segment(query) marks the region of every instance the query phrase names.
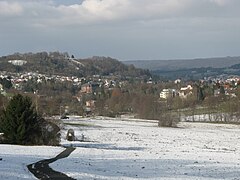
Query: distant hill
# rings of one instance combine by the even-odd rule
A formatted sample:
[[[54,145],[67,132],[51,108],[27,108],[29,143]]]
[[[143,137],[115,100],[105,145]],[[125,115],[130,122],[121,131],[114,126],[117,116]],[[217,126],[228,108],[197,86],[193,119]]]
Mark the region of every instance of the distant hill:
[[[139,68],[148,69],[152,71],[161,70],[177,70],[182,69],[201,68],[209,68],[207,67],[216,68],[220,68],[229,67],[233,65],[238,64],[240,63],[240,57],[221,57],[217,58],[207,58],[191,59],[183,60],[185,59],[173,60],[138,60],[128,61],[124,61],[125,64],[132,64],[136,67]]]
[[[137,67],[140,68],[148,69],[150,70],[152,74],[159,76],[165,79],[172,79],[181,78],[187,80],[195,80],[200,79],[206,77],[215,77],[221,75],[240,75],[240,57],[223,57],[219,58],[209,58],[203,59],[181,60],[152,60],[126,61],[123,63],[128,64],[132,64]]]
[[[4,56],[0,57],[0,71],[19,72],[29,72],[29,71],[42,73],[45,74],[51,74],[60,75],[85,77],[95,75],[117,75],[123,77],[129,77],[150,76],[149,71],[138,68],[136,68],[132,65],[127,65],[122,63],[115,59],[108,57],[95,57],[84,59],[76,59],[73,57],[69,57],[68,53],[52,52],[49,53],[45,52],[38,53],[26,53],[24,54],[16,53],[12,55]]]

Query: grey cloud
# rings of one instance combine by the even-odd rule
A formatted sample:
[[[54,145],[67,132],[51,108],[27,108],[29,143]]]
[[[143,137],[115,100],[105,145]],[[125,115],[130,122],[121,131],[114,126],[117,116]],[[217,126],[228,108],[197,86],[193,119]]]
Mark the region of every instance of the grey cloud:
[[[146,21],[154,19],[163,19],[175,17],[184,17],[186,18],[195,16],[196,17],[203,16],[208,17],[217,16],[215,17],[234,16],[239,15],[238,8],[235,7],[240,3],[236,0],[229,1],[225,0],[180,0],[139,0],[85,0],[78,4],[64,5],[53,3],[57,1],[50,1],[42,0],[44,1],[31,0],[25,1],[21,0],[19,1],[10,1],[10,4],[6,1],[0,1],[0,16],[12,13],[15,14],[23,14],[21,18],[25,19],[26,18],[35,21],[35,25],[44,26],[62,26],[74,24],[82,25],[114,22],[123,21],[139,21],[144,20]]]
[[[14,16],[20,15],[23,11],[23,9],[19,3],[15,2],[0,1],[0,17],[3,16],[3,17]]]
[[[240,0],[100,0],[25,0],[0,0],[0,21],[1,25],[0,32],[0,53],[12,51],[51,50],[71,51],[78,52],[80,56],[107,55],[124,59],[145,58],[178,58],[204,55],[207,56],[237,54],[237,49],[240,45]]]

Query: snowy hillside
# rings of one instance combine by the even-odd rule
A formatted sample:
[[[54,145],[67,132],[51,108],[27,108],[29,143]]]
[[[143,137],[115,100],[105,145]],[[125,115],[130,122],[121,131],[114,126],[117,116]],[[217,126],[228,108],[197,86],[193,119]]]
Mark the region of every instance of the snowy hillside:
[[[180,179],[227,179],[231,180],[240,178],[240,145],[239,140],[240,128],[236,125],[210,124],[183,122],[179,128],[159,128],[156,121],[127,121],[119,119],[109,119],[100,117],[93,119],[83,119],[76,117],[72,117],[64,122],[67,124],[62,132],[64,139],[68,129],[73,128],[76,136],[80,140],[85,140],[86,142],[77,141],[70,143],[63,139],[61,144],[76,146],[76,150],[67,158],[56,161],[50,165],[54,170],[62,172],[75,179]],[[60,147],[26,147],[20,146],[0,145],[0,175],[0,179],[32,179],[33,177],[27,170],[26,165],[37,161],[55,156],[64,149]]]

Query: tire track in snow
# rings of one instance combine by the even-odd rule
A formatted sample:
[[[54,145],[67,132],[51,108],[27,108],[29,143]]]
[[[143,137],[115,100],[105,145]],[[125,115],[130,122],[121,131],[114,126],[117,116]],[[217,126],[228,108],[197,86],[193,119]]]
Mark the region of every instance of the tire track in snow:
[[[42,160],[32,164],[27,165],[28,170],[36,177],[39,179],[54,179],[58,180],[58,179],[75,180],[67,175],[57,171],[53,170],[49,165],[49,164],[54,162],[60,159],[62,159],[67,157],[77,148],[69,147],[55,157],[53,158]]]

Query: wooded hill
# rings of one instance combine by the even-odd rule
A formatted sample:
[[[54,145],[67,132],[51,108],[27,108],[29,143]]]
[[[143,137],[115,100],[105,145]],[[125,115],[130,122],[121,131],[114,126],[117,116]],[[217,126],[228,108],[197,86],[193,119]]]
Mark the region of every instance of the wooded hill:
[[[73,76],[83,77],[95,75],[112,75],[121,76],[122,78],[127,77],[131,77],[150,76],[149,70],[145,70],[138,68],[136,68],[132,65],[126,65],[119,61],[115,59],[108,57],[95,57],[84,59],[75,59],[74,56],[70,57],[67,53],[53,52],[48,53],[46,52],[41,52],[39,53],[26,53],[24,54],[16,53],[12,55],[4,56],[0,57],[0,71],[17,72],[37,72],[45,74]]]
[[[203,59],[181,60],[153,60],[145,61],[147,60],[139,61],[128,61],[123,63],[128,64],[132,64],[139,68],[143,68],[148,69],[150,70],[152,74],[157,75],[163,78],[168,79],[172,79],[181,78],[187,80],[194,80],[201,79],[205,77],[214,77],[222,75],[240,75],[240,57],[223,57],[219,58],[207,58]]]
[[[216,68],[224,68],[229,67],[233,65],[238,64],[240,63],[240,57],[236,56],[237,57],[224,57],[208,58],[188,59],[167,60],[138,60],[124,61],[125,64],[132,64],[136,67],[139,68],[148,69],[152,71],[163,70],[172,70],[170,71],[182,69],[201,68],[209,68],[207,67]]]

